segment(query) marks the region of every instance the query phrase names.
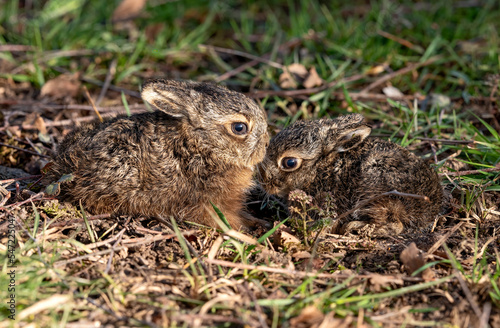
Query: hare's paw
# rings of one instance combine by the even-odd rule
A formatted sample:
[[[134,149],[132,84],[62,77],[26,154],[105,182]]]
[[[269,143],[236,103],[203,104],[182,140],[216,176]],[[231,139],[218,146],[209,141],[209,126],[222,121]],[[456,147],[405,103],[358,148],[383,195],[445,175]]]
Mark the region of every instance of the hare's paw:
[[[390,222],[383,225],[375,223],[368,221],[350,221],[341,227],[341,234],[354,234],[362,236],[371,237],[382,237],[400,234],[403,229],[403,225],[399,222]]]

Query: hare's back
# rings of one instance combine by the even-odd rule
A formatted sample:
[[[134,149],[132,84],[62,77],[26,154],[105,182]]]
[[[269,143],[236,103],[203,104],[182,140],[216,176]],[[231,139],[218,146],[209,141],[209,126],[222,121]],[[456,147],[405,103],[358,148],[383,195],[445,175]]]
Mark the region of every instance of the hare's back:
[[[119,116],[110,120],[100,123],[99,122],[85,125],[69,133],[58,148],[58,155],[63,157],[75,152],[82,153],[92,154],[94,159],[103,157],[105,158],[126,156],[130,157],[136,155],[136,151],[141,151],[141,148],[147,147],[166,139],[175,134],[176,121],[169,116],[161,112],[152,112],[133,115],[129,117],[125,116]]]
[[[392,142],[379,139],[367,140],[365,159],[361,165],[362,176],[365,178],[364,184],[377,189],[383,189],[384,191],[397,190],[402,192],[424,194],[439,192],[441,187],[436,173],[432,167],[422,159],[409,151]]]

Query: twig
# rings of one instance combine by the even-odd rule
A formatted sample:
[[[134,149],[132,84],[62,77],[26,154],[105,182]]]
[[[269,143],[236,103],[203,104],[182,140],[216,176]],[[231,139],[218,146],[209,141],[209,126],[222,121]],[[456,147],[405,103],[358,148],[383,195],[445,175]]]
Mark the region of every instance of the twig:
[[[419,46],[414,44],[407,40],[406,40],[394,35],[378,29],[377,33],[381,36],[399,43],[404,46],[420,53],[422,52],[422,48]]]
[[[105,250],[96,252],[65,260],[58,261],[53,264],[58,265],[64,265],[70,263],[87,259],[90,257],[104,255],[124,249],[141,245],[163,240],[172,239],[170,238],[175,238],[178,236],[175,234],[167,234],[169,235],[164,235],[145,238],[140,238],[128,239],[122,240],[122,244],[126,244],[126,246],[121,246],[110,249]],[[185,232],[181,234],[186,234]]]
[[[281,268],[275,268],[257,265],[252,265],[240,263],[236,263],[222,260],[214,259],[204,259],[207,263],[221,266],[241,269],[245,270],[256,270],[266,272],[281,274],[300,278],[307,277],[325,278],[332,279],[347,279],[352,277],[352,274],[335,274],[325,273],[310,271],[309,272],[293,270]],[[398,276],[388,276],[388,278],[397,279],[401,279],[405,281],[412,282],[420,282],[424,280],[418,277]],[[355,277],[362,278],[371,278],[376,274],[360,274]]]
[[[245,322],[237,318],[234,318],[222,315],[206,314],[179,314],[171,317],[170,321],[180,321],[188,323],[192,323],[196,319],[200,320],[204,322],[228,322],[237,324],[243,326],[245,325]]]
[[[257,312],[259,314],[258,317],[260,323],[260,327],[266,328],[270,328],[269,327],[264,319],[265,316],[260,305],[259,303],[258,305],[257,299],[253,291],[251,291],[248,285],[248,281],[245,281],[242,286],[242,287],[247,293],[252,301]]]
[[[456,265],[455,261],[451,260],[450,262],[455,272],[455,276],[457,277],[459,284],[460,284],[465,295],[475,314],[480,321],[483,315],[478,305],[474,299],[472,294],[462,276],[462,274],[458,269]],[[451,251],[447,248],[446,247],[447,253],[451,253]]]
[[[20,52],[33,51],[33,47],[32,46],[22,45],[11,45],[7,44],[5,45],[0,45],[0,52]]]
[[[0,207],[4,206],[11,197],[11,192],[8,192],[4,197],[3,195],[3,199],[0,202]],[[0,231],[2,230],[1,228]]]
[[[216,80],[216,82],[220,82],[225,80],[244,71],[249,68],[254,66],[258,64],[260,62],[257,60],[253,60],[240,66],[234,69],[219,76]],[[278,47],[278,51],[281,51],[285,49],[293,47],[301,43],[301,39],[293,39],[283,44]],[[264,55],[263,54],[262,58],[267,59],[271,57],[272,53],[268,53]]]
[[[457,176],[459,177],[464,175],[468,175],[482,173],[492,172],[496,172],[500,171],[500,166],[498,166],[494,168],[489,168],[474,170],[469,170],[453,172],[446,172],[447,175],[450,176]],[[445,175],[445,173],[440,173],[439,175]]]
[[[44,124],[48,127],[66,126],[73,125],[77,122],[91,122],[96,120],[97,119],[93,116],[84,116],[86,117],[81,117],[73,119],[60,120],[60,121],[47,122]],[[106,113],[101,115],[103,118],[114,117],[118,115],[115,113]],[[18,126],[23,128],[24,129],[35,129],[37,128],[33,125],[18,125]],[[145,111],[140,111],[143,112]]]
[[[464,224],[464,222],[461,222],[456,225],[448,232],[437,241],[427,252],[427,254],[431,255],[432,254],[447,240],[450,236]]]
[[[485,302],[483,306],[483,312],[481,317],[480,320],[479,328],[486,328],[488,327],[488,323],[492,307],[492,306],[491,302]]]
[[[213,46],[200,44],[198,48],[205,49],[209,49],[213,50],[217,52],[235,55],[246,58],[251,59],[254,61],[260,62],[276,68],[283,69],[284,65],[274,62],[268,59],[250,54],[237,50]]]
[[[91,249],[100,247],[104,245],[107,245],[112,242],[116,240],[118,236],[116,235],[106,240],[86,245],[86,249],[87,248]],[[122,244],[128,244],[141,243],[144,241],[150,240],[150,237],[141,237],[143,238],[138,238],[126,239],[122,240]],[[194,230],[190,230],[182,233],[184,235],[190,235],[196,233],[196,231]],[[173,238],[173,234],[167,234],[161,233],[161,236],[165,236],[165,239],[168,239]],[[158,237],[158,234],[157,236],[154,237]]]
[[[290,97],[306,95],[314,94],[333,87],[339,85],[360,80],[365,78],[366,74],[358,74],[336,81],[332,81],[328,83],[318,87],[305,89],[291,90],[259,90],[246,94],[249,96],[255,98],[263,98],[269,96],[273,96]]]
[[[112,251],[108,260],[106,268],[104,272],[106,274],[108,274],[111,268],[112,260],[115,253],[114,250],[116,246],[117,248],[118,243],[122,240],[123,235],[126,230],[126,228],[123,228],[117,235],[117,239],[111,248]]]
[[[101,122],[103,122],[103,119],[98,110],[91,96],[88,91],[88,90],[85,85],[83,88],[85,92],[87,98],[94,110],[100,121]]]
[[[41,61],[46,62],[55,58],[68,57],[89,56],[97,54],[101,54],[108,53],[108,51],[100,51],[88,49],[79,49],[77,50],[59,50],[47,51],[43,53],[43,58],[42,56]]]
[[[473,140],[454,140],[440,139],[421,137],[415,137],[414,139],[425,141],[435,142],[439,142],[445,144],[473,144],[476,142]]]
[[[28,137],[25,137],[26,142],[39,154],[41,155],[40,151],[38,149]],[[45,149],[51,152],[52,153],[53,153],[55,152],[51,149],[46,147],[42,147]]]
[[[37,152],[32,151],[18,147],[10,145],[0,142],[0,146],[2,146],[18,150],[24,152],[34,155],[36,155],[42,157],[48,158],[51,156],[41,154]]]
[[[99,96],[96,101],[96,105],[99,106],[99,105],[103,99],[114,76],[116,72],[117,60],[117,58],[114,58],[110,64],[105,80],[104,84],[99,95]]]
[[[123,93],[133,97],[141,99],[141,96],[139,92],[123,88],[110,84],[108,88],[111,90],[119,92],[123,92]],[[79,79],[82,81],[102,87],[104,86],[104,82],[97,80],[85,77],[86,76],[81,76]],[[51,67],[55,70],[62,73],[69,73],[70,71],[60,67]]]
[[[32,179],[37,179],[43,176],[41,175],[32,175],[30,176],[22,177],[18,178],[14,178],[5,180],[0,180],[0,184],[7,183],[15,182],[16,181]]]
[[[401,69],[397,71],[387,74],[380,78],[375,81],[363,89],[360,93],[365,93],[382,84],[392,79],[397,76],[403,75],[421,67],[427,66],[433,63],[442,58],[443,57],[439,55],[429,59],[424,62],[413,64],[407,67]]]
[[[27,200],[16,203],[0,208],[0,210],[4,210],[8,208],[15,208],[24,204],[34,201],[50,200],[54,200],[56,198],[50,197],[46,197],[48,198],[42,197],[44,196],[44,192],[43,191],[41,192],[36,194],[32,196],[28,199]],[[42,198],[37,199],[37,197],[39,197],[41,196]]]
[[[0,100],[0,105],[17,106],[38,107],[42,109],[65,110],[92,111],[93,107],[88,105],[74,104],[62,105],[52,104],[48,104],[38,101],[28,101],[6,100]],[[109,106],[107,107],[100,107],[100,112],[114,112],[121,111],[125,112],[125,106]],[[141,104],[129,104],[130,109],[138,112],[141,111],[147,111],[146,105]]]

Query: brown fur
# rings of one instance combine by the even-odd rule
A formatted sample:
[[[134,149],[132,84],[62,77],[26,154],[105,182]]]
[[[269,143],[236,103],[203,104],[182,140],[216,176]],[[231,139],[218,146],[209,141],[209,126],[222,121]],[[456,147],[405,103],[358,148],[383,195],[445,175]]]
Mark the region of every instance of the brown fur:
[[[427,163],[407,150],[391,142],[378,139],[365,139],[372,130],[364,123],[362,115],[356,114],[340,117],[334,120],[300,121],[286,128],[272,139],[265,158],[259,166],[261,184],[266,191],[286,198],[289,192],[295,189],[300,189],[316,198],[316,202],[321,203],[321,195],[331,193],[337,213],[341,214],[352,209],[360,202],[389,191],[396,190],[400,192],[428,196],[430,203],[419,199],[394,196],[389,196],[376,200],[357,210],[337,225],[341,233],[368,224],[376,225],[378,235],[397,233],[427,226],[441,210],[443,199],[443,191],[437,174]],[[284,157],[300,158],[303,163],[293,172],[286,172],[279,167],[279,160]]]
[[[122,116],[103,123],[95,123],[75,130],[68,134],[59,147],[52,171],[45,181],[56,181],[62,174],[73,173],[74,179],[71,183],[62,185],[62,193],[71,200],[82,200],[84,206],[95,213],[111,213],[121,215],[136,215],[168,217],[173,216],[179,220],[186,220],[217,227],[213,217],[214,211],[210,202],[217,206],[226,217],[233,228],[246,228],[258,221],[245,212],[243,206],[247,190],[251,187],[254,166],[263,159],[268,139],[266,113],[251,100],[243,95],[214,84],[158,80],[148,82],[143,86],[142,95],[144,99],[160,110],[126,117]],[[246,122],[249,132],[239,137],[230,131],[233,122]]]

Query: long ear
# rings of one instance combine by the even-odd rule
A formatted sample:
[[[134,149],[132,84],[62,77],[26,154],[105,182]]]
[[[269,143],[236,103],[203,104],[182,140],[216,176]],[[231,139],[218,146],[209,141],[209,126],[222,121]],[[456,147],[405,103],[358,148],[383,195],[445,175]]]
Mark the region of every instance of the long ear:
[[[361,143],[371,132],[371,127],[364,125],[362,125],[357,127],[349,129],[344,130],[340,132],[332,150],[339,152],[344,152],[349,150],[355,147]]]
[[[145,83],[142,88],[141,95],[144,100],[160,110],[174,117],[178,118],[189,117],[189,113],[192,108],[193,104],[197,97],[195,96],[197,92],[187,87],[187,82],[182,82],[170,80],[150,80]]]

